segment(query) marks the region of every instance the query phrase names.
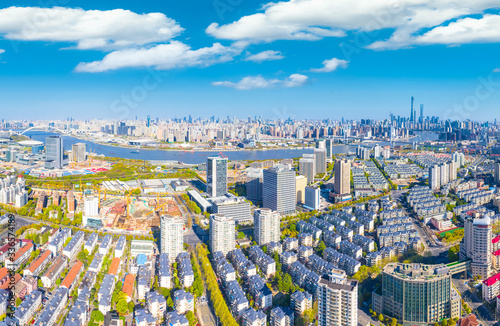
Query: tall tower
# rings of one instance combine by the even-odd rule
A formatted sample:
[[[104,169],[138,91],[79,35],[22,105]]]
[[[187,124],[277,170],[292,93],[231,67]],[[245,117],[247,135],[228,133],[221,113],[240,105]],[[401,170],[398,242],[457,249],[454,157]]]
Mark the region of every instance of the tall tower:
[[[209,243],[211,252],[214,253],[220,250],[225,256],[231,251],[235,249],[235,220],[222,214],[212,214],[210,217],[210,224]]]
[[[263,207],[268,208],[281,214],[290,214],[295,212],[296,198],[295,171],[291,170],[282,164],[278,164],[271,168],[263,170]]]
[[[258,245],[264,245],[270,242],[276,242],[280,240],[280,216],[278,213],[266,208],[262,208],[254,211],[254,238]]]
[[[327,169],[327,161],[326,148],[317,148],[313,150],[315,155],[316,160],[315,169],[316,169],[316,173],[321,173],[325,174]]]
[[[51,136],[47,137],[45,142],[46,152],[46,162],[45,164],[46,168],[62,169],[64,161],[63,154],[64,153],[63,146],[63,139],[59,136]]]
[[[227,158],[217,157],[219,156],[207,157],[207,192],[210,197],[215,197],[222,196],[227,193]]]
[[[424,119],[424,106],[422,103],[420,106],[420,121],[418,122],[423,123]]]
[[[414,98],[412,95],[411,100],[411,107],[410,118],[410,122],[413,122],[415,117],[414,116]]]
[[[334,168],[335,175],[334,176],[334,192],[341,195],[350,193],[350,164],[348,160],[336,160]]]
[[[182,217],[175,217],[167,215],[162,216],[160,221],[161,237],[160,245],[161,253],[167,253],[171,263],[175,262],[177,257],[183,250],[183,231],[184,221]]]

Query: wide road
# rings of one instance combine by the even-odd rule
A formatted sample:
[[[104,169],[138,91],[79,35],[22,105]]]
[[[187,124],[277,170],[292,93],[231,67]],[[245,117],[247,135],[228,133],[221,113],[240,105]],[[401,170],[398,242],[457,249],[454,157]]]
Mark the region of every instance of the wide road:
[[[470,307],[480,323],[484,326],[500,326],[500,322],[497,321],[490,310],[483,303],[477,296],[476,293],[478,291],[472,292],[462,279],[457,279],[453,278],[453,283],[458,291],[459,291],[463,299]]]
[[[196,304],[198,316],[201,326],[217,326],[217,324],[213,314],[212,313],[204,296],[203,296],[198,299]]]

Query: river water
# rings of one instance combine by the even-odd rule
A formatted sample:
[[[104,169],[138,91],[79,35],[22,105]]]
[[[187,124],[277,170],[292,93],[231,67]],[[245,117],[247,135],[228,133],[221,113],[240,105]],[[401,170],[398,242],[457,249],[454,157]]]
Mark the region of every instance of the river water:
[[[136,159],[160,161],[180,161],[189,164],[197,164],[206,162],[206,158],[210,156],[219,155],[217,151],[201,151],[191,152],[168,150],[146,149],[139,149],[140,153],[131,153],[132,149],[94,143],[86,140],[82,140],[74,137],[51,132],[37,131],[29,131],[24,134],[34,140],[45,142],[45,138],[51,135],[60,135],[63,139],[63,145],[65,150],[71,150],[71,146],[76,143],[85,143],[87,151],[91,151],[99,155],[103,155],[109,157],[119,157],[127,159]],[[314,149],[275,149],[273,150],[251,150],[229,151],[223,153],[231,160],[254,160],[283,159],[300,157],[305,153],[312,153]],[[332,147],[332,153],[337,154],[341,153],[354,152],[357,146],[338,145]],[[436,139],[435,134],[431,133],[426,133],[410,140],[410,142],[417,141],[416,142]],[[382,146],[388,145],[388,142],[367,142],[362,145],[373,147],[376,143]],[[396,142],[396,144],[407,144],[407,142]]]

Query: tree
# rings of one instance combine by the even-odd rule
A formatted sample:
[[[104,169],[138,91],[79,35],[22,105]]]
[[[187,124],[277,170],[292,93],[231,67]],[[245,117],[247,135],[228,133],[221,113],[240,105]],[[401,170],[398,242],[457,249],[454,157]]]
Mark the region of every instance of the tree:
[[[128,304],[128,308],[129,312],[132,312],[134,310],[134,306],[135,306],[133,301],[130,301]]]
[[[397,319],[396,318],[392,318],[391,321],[391,326],[396,326],[397,324]]]
[[[173,308],[174,304],[172,298],[169,296],[166,301],[167,306],[171,308]]]
[[[237,238],[241,240],[242,239],[246,236],[245,235],[243,232],[238,232],[238,237]]]
[[[195,317],[193,312],[189,310],[186,314],[187,315],[185,315],[188,320],[190,326],[192,326],[196,325],[196,322]]]
[[[22,300],[18,297],[17,299],[16,297],[15,304],[16,302],[16,307],[18,307],[22,302]]]
[[[120,299],[117,304],[116,307],[117,312],[121,315],[125,315],[128,314],[129,310],[128,308],[128,304],[126,300],[127,299]]]
[[[378,320],[381,322],[385,321],[384,320],[384,318],[383,314],[381,314],[378,316]]]
[[[326,246],[324,242],[322,240],[316,249],[318,253],[319,256],[322,256],[324,251],[326,248]]]
[[[99,310],[95,310],[91,313],[91,317],[94,321],[99,322],[104,321],[104,315]]]

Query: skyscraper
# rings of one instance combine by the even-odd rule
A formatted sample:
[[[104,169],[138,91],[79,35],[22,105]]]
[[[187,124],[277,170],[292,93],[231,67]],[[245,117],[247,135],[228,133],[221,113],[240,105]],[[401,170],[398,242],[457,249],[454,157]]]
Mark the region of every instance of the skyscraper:
[[[247,199],[252,200],[258,201],[262,201],[262,194],[263,172],[263,168],[248,168],[246,178],[246,185]]]
[[[320,279],[317,290],[318,304],[318,326],[358,326],[358,308],[357,304],[358,298],[358,294],[357,281],[353,280],[348,280],[344,271],[339,270],[335,270],[329,274],[328,278],[324,277]]]
[[[77,143],[72,145],[72,154],[73,162],[78,163],[85,161],[86,157],[86,144],[84,143]]]
[[[316,155],[314,154],[304,154],[302,158],[299,159],[299,174],[303,175],[307,178],[307,182],[308,184],[314,182],[314,178],[316,174],[316,168],[315,170],[316,162]]]
[[[233,219],[222,214],[212,214],[210,217],[209,242],[211,252],[214,253],[220,250],[225,256],[229,252],[235,249],[235,222]]]
[[[331,138],[327,138],[325,139],[326,151],[327,159],[331,159],[333,154],[332,151],[333,147],[333,140]]]
[[[165,215],[161,217],[160,223],[161,233],[161,238],[160,245],[161,253],[167,253],[171,263],[175,262],[177,257],[183,250],[183,233],[184,221],[182,217],[176,217]]]
[[[223,158],[217,156],[207,157],[207,192],[210,197],[215,197],[222,196],[227,193],[227,158]]]
[[[45,146],[46,150],[46,156],[45,167],[53,169],[62,169],[64,162],[63,153],[64,155],[63,146],[63,140],[60,136],[54,135],[56,136],[50,136],[46,138]]]
[[[499,164],[498,162],[494,164],[494,182],[498,185],[500,185],[500,162]]]
[[[414,98],[412,95],[411,100],[411,107],[410,118],[410,122],[414,122],[415,117],[414,114]]]
[[[304,206],[310,209],[314,210],[318,210],[320,207],[320,189],[316,187],[311,187],[309,186],[305,188],[305,202]]]
[[[484,218],[477,218],[473,220],[473,235],[472,242],[473,240],[472,269],[472,276],[481,276],[482,279],[487,279],[490,275],[492,262],[491,258],[492,250],[492,228],[491,221],[489,216],[485,216]]]
[[[420,106],[420,115],[419,122],[422,123],[423,123],[424,119],[424,106],[422,103]]]
[[[268,208],[281,214],[290,214],[295,212],[296,200],[295,181],[295,171],[292,170],[281,164],[274,165],[274,167],[264,170],[263,177],[263,207]]]
[[[440,166],[436,164],[436,165],[433,166],[429,168],[429,178],[428,183],[431,190],[436,191],[440,189],[441,187],[441,170]]]
[[[254,236],[255,240],[259,246],[265,245],[270,242],[276,242],[280,240],[280,214],[271,210],[266,208],[262,208],[254,211]]]
[[[316,158],[316,162],[315,166],[317,175],[318,174],[325,174],[327,169],[327,160],[326,149],[324,148],[317,148],[313,150]]]
[[[350,165],[349,160],[339,159],[335,161],[334,171],[335,172],[334,181],[334,190],[336,194],[342,195],[346,194],[350,194]]]
[[[306,177],[302,175],[297,175],[296,178],[295,186],[296,192],[296,200],[297,204],[304,204],[305,202],[305,189],[308,183]]]

